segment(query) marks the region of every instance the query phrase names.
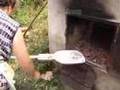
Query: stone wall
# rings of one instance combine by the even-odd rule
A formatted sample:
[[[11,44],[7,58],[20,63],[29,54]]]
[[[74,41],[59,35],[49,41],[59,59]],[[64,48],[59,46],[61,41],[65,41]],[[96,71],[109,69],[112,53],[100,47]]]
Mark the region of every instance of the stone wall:
[[[58,50],[65,49],[65,44],[66,42],[65,37],[66,23],[65,8],[65,6],[63,0],[50,0],[48,3],[48,12],[49,26],[49,44],[50,52],[54,52]]]

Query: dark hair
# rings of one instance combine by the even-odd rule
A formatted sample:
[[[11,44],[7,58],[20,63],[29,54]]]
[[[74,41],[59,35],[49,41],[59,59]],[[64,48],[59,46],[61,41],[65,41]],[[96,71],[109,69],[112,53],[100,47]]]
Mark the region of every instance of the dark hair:
[[[0,0],[0,7],[1,7],[11,6],[13,9],[16,3],[16,0]]]

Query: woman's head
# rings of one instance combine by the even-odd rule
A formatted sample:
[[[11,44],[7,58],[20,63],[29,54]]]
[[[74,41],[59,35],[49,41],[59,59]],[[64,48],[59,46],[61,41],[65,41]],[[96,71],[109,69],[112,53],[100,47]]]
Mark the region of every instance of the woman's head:
[[[16,0],[0,0],[0,8],[3,9],[7,9],[7,13],[10,14],[13,12],[16,2]]]

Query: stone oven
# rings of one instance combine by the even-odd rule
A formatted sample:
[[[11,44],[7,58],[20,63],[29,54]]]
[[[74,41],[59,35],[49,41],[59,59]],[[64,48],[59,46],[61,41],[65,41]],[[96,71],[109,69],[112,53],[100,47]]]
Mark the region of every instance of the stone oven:
[[[120,61],[119,63],[120,55],[119,51],[120,49],[120,0],[50,0],[48,5],[49,31],[49,40],[50,52],[54,52],[58,50],[67,49],[74,49],[78,50],[82,52],[86,58],[86,60],[90,61],[91,63],[82,64],[78,65],[62,65],[60,69],[61,69],[61,76],[60,74],[63,83],[69,88],[68,90],[72,89],[73,90],[114,90],[112,89],[120,90],[119,83],[120,82],[115,79],[119,80],[120,66]],[[103,83],[104,80],[104,85]]]

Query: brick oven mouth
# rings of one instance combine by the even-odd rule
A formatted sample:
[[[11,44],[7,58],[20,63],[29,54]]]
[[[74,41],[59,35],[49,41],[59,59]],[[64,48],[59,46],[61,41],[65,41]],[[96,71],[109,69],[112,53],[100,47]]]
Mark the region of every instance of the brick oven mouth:
[[[93,46],[97,46],[95,47],[101,48],[107,51],[110,51],[111,49],[112,44],[114,39],[114,36],[116,31],[114,26],[102,23],[103,22],[96,22],[93,27],[92,34],[91,32],[90,38],[90,42]]]
[[[107,67],[108,63],[110,62],[112,58],[111,53],[111,49],[114,41],[117,28],[115,24],[112,24],[107,21],[101,20],[95,20],[93,17],[92,19],[88,18],[80,18],[68,15],[67,18],[67,23],[66,38],[67,36],[66,42],[67,40],[66,48],[69,49],[76,49],[82,52],[87,59],[98,64],[102,66]]]

